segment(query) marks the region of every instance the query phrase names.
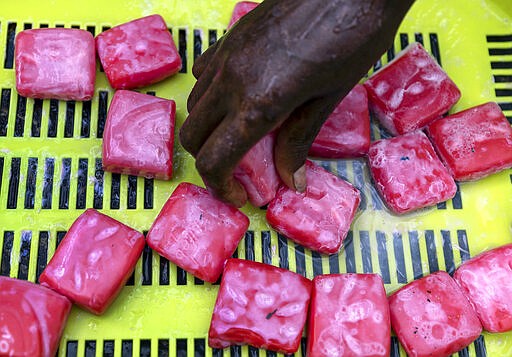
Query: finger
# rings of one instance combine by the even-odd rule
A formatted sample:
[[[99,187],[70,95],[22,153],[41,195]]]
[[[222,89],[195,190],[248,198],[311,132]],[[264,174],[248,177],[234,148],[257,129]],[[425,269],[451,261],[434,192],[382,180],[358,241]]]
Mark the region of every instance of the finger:
[[[304,164],[307,158],[309,149],[324,122],[341,99],[340,94],[335,94],[322,98],[313,100],[296,109],[289,118],[281,125],[277,136],[274,154],[275,165],[279,175],[285,184],[292,189],[302,192],[306,189],[306,173]]]
[[[202,74],[207,67],[209,63],[210,63],[216,52],[218,45],[220,41],[217,41],[214,43],[204,52],[196,59],[192,68],[192,72],[195,78],[198,79]]]
[[[189,113],[191,113],[196,104],[200,101],[203,96],[207,91],[212,84],[218,72],[217,68],[212,64],[203,72],[201,77],[197,80],[187,100],[187,109]]]
[[[223,119],[227,112],[227,108],[223,104],[223,97],[221,91],[217,90],[214,86],[210,86],[198,102],[194,106],[180,129],[179,136],[180,142],[183,147],[195,157],[207,139]]]
[[[241,111],[226,117],[205,142],[197,156],[196,163],[196,167],[198,171],[207,185],[215,195],[239,207],[246,203],[247,195],[242,185],[233,177],[233,171],[243,157],[250,149],[255,144],[265,135],[269,132],[274,129],[272,122],[264,119],[261,114],[256,112],[249,113]]]

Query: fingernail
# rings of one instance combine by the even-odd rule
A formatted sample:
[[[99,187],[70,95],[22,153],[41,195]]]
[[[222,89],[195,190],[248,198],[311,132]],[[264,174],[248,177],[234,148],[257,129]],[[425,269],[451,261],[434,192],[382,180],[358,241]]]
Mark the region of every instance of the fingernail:
[[[295,189],[299,192],[304,192],[306,188],[306,170],[305,165],[303,165],[293,173],[293,181]]]

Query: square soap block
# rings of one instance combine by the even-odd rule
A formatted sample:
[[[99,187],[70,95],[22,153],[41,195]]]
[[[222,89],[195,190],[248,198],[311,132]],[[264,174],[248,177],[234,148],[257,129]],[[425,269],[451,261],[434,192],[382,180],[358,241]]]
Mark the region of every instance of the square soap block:
[[[409,356],[428,357],[426,356],[447,357],[467,346],[481,335],[482,327],[474,310],[458,285],[446,272],[440,271],[407,284],[389,297],[391,324],[400,342]]]
[[[400,214],[436,204],[453,198],[457,190],[455,182],[436,154],[432,145],[426,135],[421,130],[406,135],[380,140],[372,143],[368,155],[370,170],[376,186],[387,206],[394,212]]]
[[[45,287],[29,282],[0,276],[0,355],[5,356],[56,356],[59,344],[72,304],[67,298]]]
[[[338,252],[344,239],[348,232],[358,208],[360,201],[360,192],[350,184],[311,162],[306,161],[306,171],[307,187],[304,193],[297,192],[282,184],[273,200],[269,203],[266,216],[268,222],[275,230],[307,248],[326,254],[330,254]]]
[[[278,175],[274,162],[274,149],[275,137],[274,133],[270,133],[261,139],[243,158],[234,171],[234,176],[242,185],[246,190],[250,203],[256,207],[260,207],[269,203],[275,196],[281,181]]]
[[[235,4],[230,21],[228,25],[228,30],[242,17],[259,5],[259,3],[250,1],[242,1]]]
[[[72,302],[93,313],[99,315],[103,313],[114,300],[132,273],[145,245],[145,240],[143,234],[93,209],[88,209],[76,219],[61,242],[47,266],[40,277],[40,283],[69,298]]]
[[[441,159],[457,181],[476,180],[508,168],[512,167],[512,128],[498,104],[490,102],[463,111],[435,121],[427,127],[427,133]]]
[[[316,276],[313,280],[313,286],[308,323],[308,334],[307,355],[319,357],[342,356],[357,356],[388,357],[390,353],[390,323],[389,306],[382,279],[378,274],[331,274]]]
[[[151,15],[116,26],[96,36],[96,46],[98,55],[110,85],[116,89],[132,89],[150,85],[166,78],[178,72],[181,68],[182,62],[171,35],[163,18],[159,15]]]
[[[454,273],[454,278],[461,287],[475,309],[478,316],[485,330],[494,333],[504,332],[512,330],[512,287],[510,283],[512,280],[512,244],[508,244],[483,253],[463,263]]]
[[[15,58],[16,88],[19,94],[26,97],[45,99],[75,100],[80,101],[90,100],[94,94],[96,67],[94,40],[93,36],[88,31],[77,29],[55,28],[45,28],[41,29],[33,29],[21,31],[15,38]]]
[[[115,93],[108,111],[103,137],[102,148],[102,163],[104,170],[117,173],[137,175],[156,179],[168,180],[172,177],[175,118],[176,106],[174,101],[130,91],[120,90]]]
[[[368,92],[371,111],[391,134],[400,135],[414,131],[427,125],[444,114],[459,100],[461,93],[455,84],[444,71],[419,43],[413,43],[396,56],[397,57],[372,75],[364,84]]]
[[[368,151],[371,139],[370,134],[370,122],[367,93],[363,85],[357,84],[337,106],[323,125],[310,148],[309,155],[322,158],[352,158],[364,156]]]
[[[208,336],[209,346],[213,348],[225,348],[231,345],[241,345],[248,344],[255,347],[283,353],[293,353],[298,350],[307,316],[311,290],[311,281],[296,273],[270,265],[251,261],[230,258],[226,263],[212,317]]]
[[[240,211],[234,207],[219,200],[205,189],[185,182],[179,184],[167,201],[147,234],[147,240],[150,247],[173,263],[201,279],[212,283],[216,282],[221,274],[226,260],[231,257],[247,229],[249,225],[249,219]]]

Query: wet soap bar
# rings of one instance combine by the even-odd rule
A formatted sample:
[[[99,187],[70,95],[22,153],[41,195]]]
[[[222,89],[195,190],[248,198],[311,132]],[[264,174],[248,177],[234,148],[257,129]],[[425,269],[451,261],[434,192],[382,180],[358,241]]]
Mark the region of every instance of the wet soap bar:
[[[512,167],[512,127],[496,103],[490,102],[463,111],[441,119],[437,120],[428,126],[427,132],[438,154],[456,180],[462,181],[479,179],[507,168]]]
[[[392,328],[409,356],[426,357],[430,356],[447,357],[469,345],[481,334],[482,327],[474,310],[460,288],[446,272],[440,271],[410,283],[391,295],[389,299]]]
[[[26,97],[45,99],[76,100],[81,101],[90,100],[94,93],[96,65],[94,42],[93,36],[87,31],[76,29],[54,28],[23,30],[16,36],[15,45],[15,58],[16,88],[19,94]]]
[[[234,171],[234,177],[240,181],[247,193],[249,201],[256,207],[260,207],[265,205],[271,201],[275,196],[280,183],[280,179],[277,173],[273,158],[275,137],[274,133],[270,133],[261,139],[243,158]]]
[[[55,253],[40,277],[40,283],[67,297],[73,302],[85,309],[96,314],[102,314],[116,297],[132,273],[145,245],[144,236],[139,232],[93,209],[88,209],[74,222],[59,245]]]
[[[372,143],[368,155],[370,170],[378,190],[389,208],[396,213],[404,213],[424,207],[430,206],[454,197],[457,189],[455,182],[436,154],[428,138],[420,130],[406,135],[380,140]]]
[[[394,135],[408,133],[423,127],[444,114],[457,102],[461,95],[459,90],[455,84],[435,61],[418,42],[410,45],[405,49],[392,61],[375,73],[364,83],[369,95],[370,109],[388,131]]]
[[[290,271],[266,264],[251,261],[236,259],[229,259],[226,264],[214,309],[208,336],[209,346],[213,348],[225,348],[231,345],[249,344],[253,346],[283,353],[293,353],[298,350],[306,320],[311,290],[311,281],[303,276]]]
[[[228,30],[242,17],[259,5],[260,4],[255,2],[249,1],[242,1],[235,4],[230,21],[228,25]]]
[[[366,90],[363,85],[357,84],[349,93],[338,105],[325,122],[310,148],[309,155],[324,158],[348,158],[361,157],[367,153],[370,145],[370,122],[368,106],[368,100]]]
[[[341,356],[357,356],[388,357],[390,353],[390,324],[389,307],[382,279],[378,274],[332,274],[316,276],[313,280],[313,286],[308,323],[308,334],[307,355],[318,357]]]
[[[504,332],[512,330],[512,288],[511,284],[512,278],[512,243],[504,246],[485,252],[465,262],[455,271],[454,278],[462,288],[464,292],[474,307],[484,329],[490,332]]]
[[[106,75],[111,86],[116,89],[132,89],[150,85],[166,78],[178,72],[181,68],[182,62],[171,35],[163,18],[159,15],[151,15],[119,25],[98,35],[96,39],[96,46],[98,55]]]
[[[180,267],[201,279],[212,283],[217,281],[221,274],[226,260],[231,257],[247,229],[249,225],[249,219],[236,208],[217,199],[205,189],[189,183],[180,183],[167,201],[147,234],[148,245],[160,254]]]
[[[307,189],[302,193],[293,190],[282,184],[275,197],[269,204],[266,217],[270,225],[280,233],[302,245],[310,249],[326,254],[337,253],[348,232],[360,202],[360,192],[350,184],[311,162],[307,160],[306,167]]]
[[[45,287],[25,281],[0,276],[0,355],[5,356],[55,356],[59,345],[60,338],[64,329],[72,304],[67,298]]]
[[[117,173],[137,175],[165,180],[169,180],[172,176],[175,117],[176,106],[174,101],[130,91],[120,90],[115,93],[109,108],[103,136],[102,148],[103,152],[102,163],[104,170]]]

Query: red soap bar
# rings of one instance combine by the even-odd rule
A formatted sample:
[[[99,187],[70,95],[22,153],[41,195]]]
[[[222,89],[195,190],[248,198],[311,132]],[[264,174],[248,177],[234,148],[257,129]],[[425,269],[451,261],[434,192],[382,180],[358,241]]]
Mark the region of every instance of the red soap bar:
[[[479,179],[507,168],[512,167],[512,128],[497,103],[489,102],[438,120],[429,125],[427,132],[438,154],[456,180],[462,181]]]
[[[15,45],[15,57],[16,89],[19,94],[26,97],[45,99],[51,98],[65,100],[75,100],[82,101],[89,100],[93,97],[94,91],[96,68],[94,38],[88,31],[77,29],[53,28],[23,30],[16,36]]]
[[[235,4],[230,21],[228,26],[228,30],[242,17],[259,5],[259,3],[248,1],[242,1]]]
[[[162,80],[178,72],[181,68],[182,62],[171,35],[163,18],[159,15],[152,15],[128,22],[117,26],[100,34],[96,38],[96,44],[97,52],[110,84],[114,89],[131,89],[146,86]]]
[[[440,271],[423,278],[413,281],[394,293],[389,297],[391,324],[400,342],[409,356],[426,357],[434,356],[439,357],[447,357],[469,345],[480,335],[482,328],[477,316],[466,297],[452,278],[446,272]]]
[[[512,243],[504,246],[485,252],[465,262],[455,271],[454,278],[462,288],[464,292],[469,299],[475,309],[484,329],[490,332],[504,332],[512,330],[512,288],[511,284],[512,278]]]
[[[382,279],[378,274],[333,274],[316,276],[313,280],[313,286],[308,323],[308,336],[307,355],[316,357],[345,356],[375,357],[379,356],[388,357],[390,353],[390,319],[388,302]]]
[[[367,94],[363,85],[358,84],[349,93],[338,105],[323,125],[312,145],[309,152],[311,156],[326,158],[346,158],[361,157],[367,153],[370,145],[370,123]]]
[[[247,229],[249,225],[249,219],[236,208],[217,199],[205,189],[189,183],[180,183],[166,202],[147,235],[148,245],[158,253],[185,270],[201,279],[212,283],[217,281],[221,274],[226,260],[231,257]]]
[[[382,197],[392,211],[399,214],[425,207],[453,198],[457,189],[455,182],[436,154],[426,135],[418,131],[390,139],[378,140],[371,145],[368,156],[370,168],[376,186]]]
[[[116,297],[132,273],[145,245],[144,236],[139,232],[93,209],[88,209],[74,222],[59,245],[55,253],[40,277],[41,284],[49,287],[68,298],[74,303],[95,314],[102,314]]]
[[[120,90],[115,93],[109,108],[103,136],[103,148],[102,162],[104,170],[117,173],[137,175],[165,180],[169,180],[172,176],[173,164],[173,154],[175,119],[176,106],[174,101],[135,92]]]
[[[68,299],[49,289],[33,283],[0,276],[0,355],[5,356],[55,356],[59,345],[60,339],[66,323],[72,304]]]
[[[212,318],[208,336],[209,346],[213,348],[225,348],[232,345],[248,344],[258,348],[262,348],[283,353],[295,353],[298,349],[306,320],[311,290],[311,280],[290,271],[266,264],[251,261],[236,259],[229,259],[225,267]]]
[[[270,225],[280,233],[310,249],[326,254],[338,252],[343,241],[347,234],[360,202],[360,192],[350,184],[307,160],[306,165],[307,188],[304,193],[296,192],[283,185],[279,189],[275,197],[268,206],[266,217]]]
[[[458,101],[461,95],[459,90],[455,84],[437,63],[424,49],[419,43],[413,43],[401,52],[397,57],[371,76],[364,84],[368,92],[371,110],[387,130],[394,135],[408,133],[423,127],[444,114]]]
[[[271,133],[262,138],[244,157],[235,169],[234,173],[234,177],[239,180],[247,192],[249,200],[254,206],[259,207],[264,206],[274,198],[280,183],[280,179],[277,173],[274,161],[273,155],[275,135]]]

